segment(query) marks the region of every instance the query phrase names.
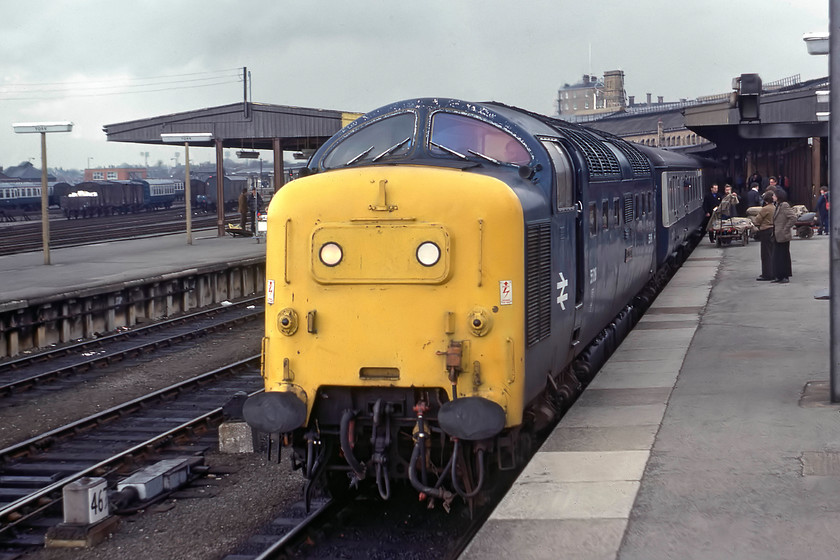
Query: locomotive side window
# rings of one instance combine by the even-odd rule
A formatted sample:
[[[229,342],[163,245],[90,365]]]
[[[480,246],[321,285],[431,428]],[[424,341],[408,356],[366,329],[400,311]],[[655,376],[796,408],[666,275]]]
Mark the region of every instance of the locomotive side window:
[[[595,202],[590,202],[588,207],[589,211],[589,229],[592,236],[596,235],[598,230],[597,227],[597,207]]]
[[[543,144],[551,157],[554,168],[556,180],[556,206],[557,210],[570,208],[574,206],[574,197],[575,193],[573,168],[567,154],[560,144],[554,142],[544,141]]]
[[[609,227],[609,200],[602,200],[602,229],[607,230]]]
[[[406,154],[413,144],[415,133],[415,114],[408,112],[385,118],[374,122],[355,131],[337,143],[326,157],[323,165],[326,169],[343,167],[357,163],[373,163],[390,156]]]
[[[621,204],[619,198],[614,198],[613,201],[614,211],[613,209],[614,220],[614,224],[616,227],[620,226],[621,214]]]
[[[509,133],[497,127],[479,120],[462,115],[443,112],[438,112],[432,116],[429,151],[433,154],[454,156],[462,158],[476,157],[487,160],[518,165],[527,165],[531,160],[531,155],[522,143]]]

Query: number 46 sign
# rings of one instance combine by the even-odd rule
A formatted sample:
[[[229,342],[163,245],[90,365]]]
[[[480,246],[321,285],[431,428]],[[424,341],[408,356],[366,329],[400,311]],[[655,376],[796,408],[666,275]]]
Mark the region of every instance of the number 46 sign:
[[[106,481],[102,478],[96,477],[84,477],[64,487],[63,491],[64,507],[64,522],[67,523],[88,525],[96,523],[109,516],[109,506]]]

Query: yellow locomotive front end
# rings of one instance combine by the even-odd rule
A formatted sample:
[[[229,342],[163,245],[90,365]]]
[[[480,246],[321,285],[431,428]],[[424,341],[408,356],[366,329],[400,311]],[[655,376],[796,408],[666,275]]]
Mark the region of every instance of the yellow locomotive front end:
[[[292,433],[300,449],[336,437],[352,477],[363,478],[369,464],[376,464],[377,480],[382,476],[412,477],[410,455],[419,438],[428,438],[425,451],[433,445],[446,455],[446,440],[485,441],[523,420],[522,382],[524,317],[523,218],[518,198],[506,183],[491,177],[438,167],[396,166],[336,170],[298,180],[284,187],[273,199],[268,212],[266,328],[263,344],[263,370],[266,392],[246,403],[246,419],[263,432]],[[384,465],[397,466],[396,471],[380,475]],[[379,435],[383,449],[376,449]]]

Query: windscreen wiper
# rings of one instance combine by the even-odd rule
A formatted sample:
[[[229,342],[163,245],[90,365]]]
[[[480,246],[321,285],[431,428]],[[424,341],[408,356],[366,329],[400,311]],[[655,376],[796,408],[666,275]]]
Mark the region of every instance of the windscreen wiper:
[[[464,160],[468,159],[466,155],[460,153],[450,148],[432,141],[430,141],[430,145],[438,148],[450,154],[460,158]]]
[[[363,151],[345,164],[345,166],[355,163],[371,152],[374,147],[372,144],[370,147]]]
[[[493,158],[484,154],[471,149],[467,150],[471,154],[488,161],[497,165],[501,165],[500,161]]]
[[[405,144],[412,138],[410,136],[392,146],[376,156],[372,160],[374,163],[383,157],[392,153]]]

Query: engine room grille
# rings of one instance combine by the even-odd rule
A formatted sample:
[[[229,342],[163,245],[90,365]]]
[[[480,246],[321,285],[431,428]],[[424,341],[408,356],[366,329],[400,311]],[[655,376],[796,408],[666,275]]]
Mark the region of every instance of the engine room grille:
[[[634,147],[629,143],[618,138],[613,140],[613,145],[627,158],[631,165],[634,177],[645,177],[651,175],[651,168],[650,161]]]
[[[631,194],[624,194],[624,222],[625,224],[633,222],[635,209],[633,195]]]
[[[563,127],[562,131],[583,153],[587,163],[591,177],[615,177],[621,175],[621,168],[617,157],[603,142],[590,133],[582,130],[576,130],[571,128]]]
[[[528,347],[550,336],[551,320],[551,231],[549,223],[540,223],[527,226],[526,241],[526,343]]]

